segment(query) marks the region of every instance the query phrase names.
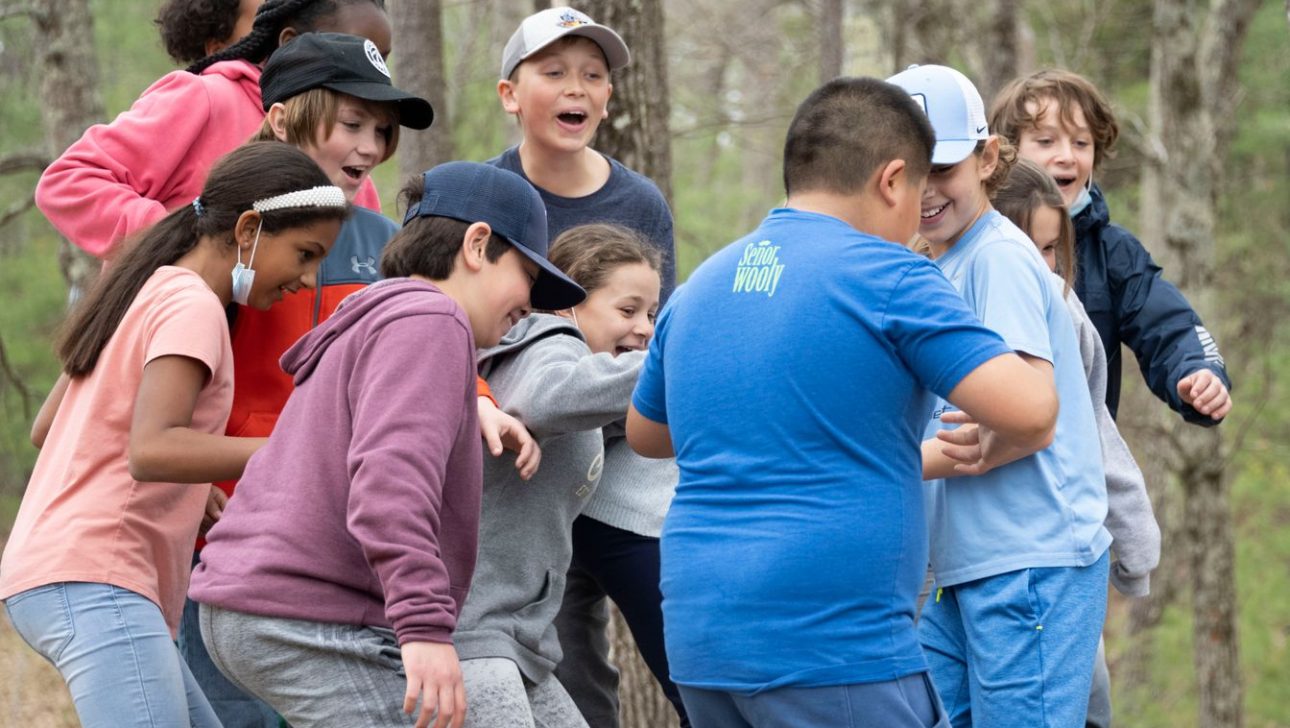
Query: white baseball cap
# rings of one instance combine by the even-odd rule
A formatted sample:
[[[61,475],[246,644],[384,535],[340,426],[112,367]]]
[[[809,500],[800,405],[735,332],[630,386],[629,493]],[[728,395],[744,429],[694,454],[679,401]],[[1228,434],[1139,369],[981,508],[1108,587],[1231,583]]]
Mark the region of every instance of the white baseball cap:
[[[927,115],[935,133],[936,141],[932,158],[932,165],[956,164],[971,154],[979,142],[990,137],[982,97],[967,77],[955,69],[939,65],[915,65],[886,80],[904,89],[918,102]]]
[[[630,61],[630,54],[625,43],[617,33],[608,27],[596,23],[586,14],[568,7],[553,7],[528,16],[509,39],[502,53],[501,79],[506,80],[521,62],[560,38],[571,35],[587,37],[600,47],[611,71],[626,66]]]

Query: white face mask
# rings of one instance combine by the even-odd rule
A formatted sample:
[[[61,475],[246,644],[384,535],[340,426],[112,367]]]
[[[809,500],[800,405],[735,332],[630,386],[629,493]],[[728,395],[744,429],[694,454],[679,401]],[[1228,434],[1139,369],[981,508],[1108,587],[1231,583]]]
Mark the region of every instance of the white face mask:
[[[1088,182],[1082,189],[1076,200],[1069,208],[1069,216],[1073,219],[1091,203],[1091,193],[1092,179],[1090,175]]]
[[[253,263],[255,253],[258,248],[258,241],[262,226],[262,218],[258,225],[251,253],[245,266],[241,261],[241,247],[237,246],[238,261],[232,270],[232,301],[241,305],[248,305],[250,295],[256,272],[250,267]]]

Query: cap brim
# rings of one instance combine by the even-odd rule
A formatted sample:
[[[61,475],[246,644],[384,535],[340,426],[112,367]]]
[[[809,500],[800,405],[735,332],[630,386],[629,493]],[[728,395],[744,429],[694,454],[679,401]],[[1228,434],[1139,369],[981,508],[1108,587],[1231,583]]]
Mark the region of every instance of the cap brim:
[[[533,308],[548,310],[561,310],[570,308],[583,302],[587,294],[578,284],[568,277],[547,259],[524,246],[511,241],[514,249],[539,266],[539,274],[531,290],[530,301]]]
[[[365,100],[375,102],[392,103],[396,105],[400,125],[413,129],[422,130],[431,126],[434,118],[434,111],[429,102],[419,97],[386,84],[365,82],[325,83],[326,88]]]
[[[532,49],[518,58],[504,78],[508,78],[517,66],[561,38],[572,36],[586,37],[596,43],[605,55],[607,64],[610,71],[624,67],[630,63],[630,53],[625,43],[617,33],[608,27],[600,25],[581,25],[570,29],[553,37],[541,45]]]
[[[978,140],[945,140],[936,142],[931,159],[933,165],[953,165],[962,161],[972,154],[978,144]]]

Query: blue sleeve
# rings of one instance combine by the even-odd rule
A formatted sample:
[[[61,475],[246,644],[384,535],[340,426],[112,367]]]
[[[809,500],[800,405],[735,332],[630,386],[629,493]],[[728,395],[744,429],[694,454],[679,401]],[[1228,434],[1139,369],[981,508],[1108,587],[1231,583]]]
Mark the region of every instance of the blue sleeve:
[[[923,387],[944,398],[970,373],[988,360],[1012,351],[999,335],[983,326],[939,269],[929,262],[921,261],[912,265],[894,288],[883,318],[883,332],[904,363]]]
[[[1144,378],[1153,393],[1192,424],[1212,425],[1217,423],[1183,403],[1177,392],[1177,384],[1184,377],[1202,368],[1211,369],[1231,390],[1231,383],[1217,344],[1183,294],[1162,276],[1162,271],[1139,241],[1125,229],[1115,226],[1107,230],[1104,239],[1107,243],[1107,265],[1112,301],[1118,326],[1117,337],[1134,351]]]
[[[666,409],[666,388],[664,368],[664,348],[668,326],[674,306],[669,304],[663,310],[658,319],[653,337],[632,397],[632,404],[639,413],[652,421],[662,424],[668,424]]]
[[[1047,270],[1041,270],[1038,263],[1030,259],[1010,241],[1002,240],[984,246],[971,264],[963,294],[969,306],[986,326],[1000,335],[1012,350],[1052,362],[1053,358],[1047,313],[1048,307],[1054,304]]]

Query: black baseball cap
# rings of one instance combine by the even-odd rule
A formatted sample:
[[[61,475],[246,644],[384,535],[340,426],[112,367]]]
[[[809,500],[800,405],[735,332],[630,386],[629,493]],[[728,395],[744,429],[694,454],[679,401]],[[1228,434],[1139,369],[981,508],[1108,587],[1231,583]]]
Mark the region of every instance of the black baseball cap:
[[[531,303],[537,309],[558,310],[570,308],[582,302],[586,296],[585,290],[548,260],[548,227],[545,206],[538,192],[528,181],[511,171],[478,162],[455,161],[441,164],[422,174],[423,196],[405,215],[404,226],[417,217],[446,217],[469,223],[486,222],[493,232],[512,244],[515,250],[536,264],[540,270],[530,294]]]
[[[325,88],[369,101],[393,103],[396,107],[400,125],[414,129],[425,129],[431,125],[434,115],[431,104],[424,99],[394,87],[387,67],[380,52],[371,40],[351,35],[336,33],[304,33],[279,48],[269,57],[260,79],[262,103],[266,111],[273,105],[315,88]]]

